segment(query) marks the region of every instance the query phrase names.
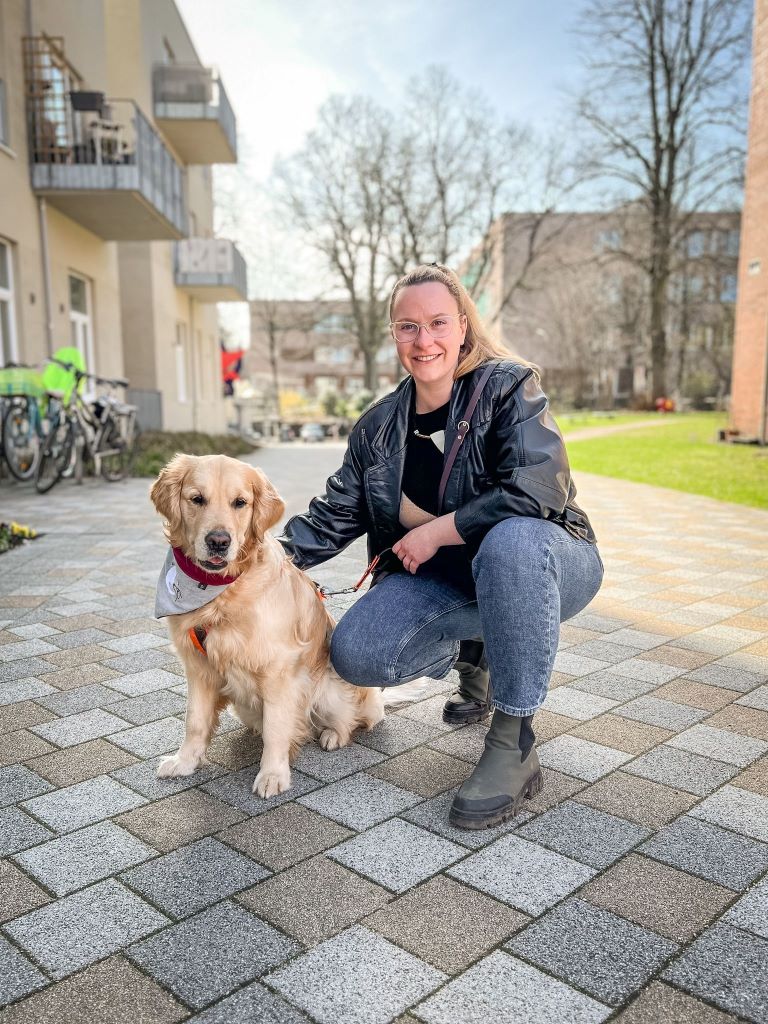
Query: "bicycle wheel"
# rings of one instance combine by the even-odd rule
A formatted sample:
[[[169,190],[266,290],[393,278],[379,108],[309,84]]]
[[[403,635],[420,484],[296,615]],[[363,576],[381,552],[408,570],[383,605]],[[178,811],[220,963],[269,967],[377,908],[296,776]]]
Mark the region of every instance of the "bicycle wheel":
[[[40,458],[38,463],[35,484],[38,493],[45,493],[53,487],[70,464],[75,440],[73,424],[68,419],[64,419],[52,425],[49,433],[43,445]]]
[[[40,440],[36,427],[37,408],[33,400],[23,398],[15,401],[9,406],[3,419],[2,428],[3,451],[9,468],[14,477],[21,481],[31,480],[35,475],[40,455]]]
[[[116,420],[110,419],[105,425],[97,454],[101,464],[101,473],[105,480],[113,483],[123,479],[126,475],[130,456],[128,446],[120,431],[120,427]]]

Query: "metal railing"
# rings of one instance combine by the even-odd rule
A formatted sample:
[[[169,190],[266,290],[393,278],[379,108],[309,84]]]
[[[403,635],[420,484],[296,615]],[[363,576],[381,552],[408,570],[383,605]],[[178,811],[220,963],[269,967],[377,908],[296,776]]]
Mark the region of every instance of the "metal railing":
[[[237,152],[236,119],[225,89],[216,69],[190,63],[177,64],[158,64],[153,67],[153,99],[156,117],[168,117],[218,119],[233,152]]]
[[[190,238],[176,242],[174,248],[174,270],[176,284],[180,286],[213,287],[234,287],[245,301],[248,295],[247,280],[247,267],[244,257],[233,242],[225,239]]]

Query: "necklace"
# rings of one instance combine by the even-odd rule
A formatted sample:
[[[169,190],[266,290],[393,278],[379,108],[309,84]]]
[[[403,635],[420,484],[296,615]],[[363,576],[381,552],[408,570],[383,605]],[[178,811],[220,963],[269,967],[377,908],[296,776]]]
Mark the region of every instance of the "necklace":
[[[445,431],[443,430],[436,431],[430,434],[424,434],[414,427],[413,432],[414,436],[420,439],[431,440],[441,452],[444,452],[445,446]]]

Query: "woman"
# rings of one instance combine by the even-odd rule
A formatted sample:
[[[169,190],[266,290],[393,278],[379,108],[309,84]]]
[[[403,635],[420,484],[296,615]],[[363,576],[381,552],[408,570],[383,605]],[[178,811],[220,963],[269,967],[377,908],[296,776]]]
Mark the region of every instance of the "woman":
[[[327,482],[325,494],[312,500],[306,513],[290,519],[280,540],[300,568],[309,568],[332,557],[365,532],[371,557],[385,551],[368,592],[343,615],[332,636],[331,659],[340,676],[359,686],[397,685],[424,675],[442,678],[456,665],[462,683],[444,707],[444,719],[453,723],[480,721],[495,709],[480,761],[453,801],[450,823],[472,829],[491,827],[517,814],[524,797],[537,793],[542,784],[531,719],[544,700],[558,644],[559,623],[583,609],[599,590],[603,569],[589,521],[576,504],[564,446],[534,368],[488,339],[472,301],[453,271],[435,264],[418,267],[395,284],[390,304],[390,326],[406,376],[397,389],[367,410],[352,429],[342,467]],[[442,467],[474,390],[489,366],[493,367],[445,485],[442,507],[437,506]]]

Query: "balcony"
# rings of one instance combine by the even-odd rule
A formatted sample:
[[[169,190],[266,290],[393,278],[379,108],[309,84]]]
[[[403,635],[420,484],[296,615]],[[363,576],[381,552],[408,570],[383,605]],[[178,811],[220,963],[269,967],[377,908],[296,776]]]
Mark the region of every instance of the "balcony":
[[[247,270],[243,256],[232,242],[224,239],[189,238],[176,243],[174,255],[174,270],[176,286],[184,290],[201,302],[208,303],[238,301],[248,301]]]
[[[218,75],[214,70],[195,64],[166,64],[153,67],[153,100],[155,121],[181,159],[187,164],[237,163],[236,120],[225,90]]]
[[[122,241],[178,239],[188,233],[183,171],[148,121],[132,101],[103,101],[99,111],[67,110],[67,116],[59,119],[47,117],[45,108],[32,111],[31,177],[33,190],[70,218],[105,240]]]

